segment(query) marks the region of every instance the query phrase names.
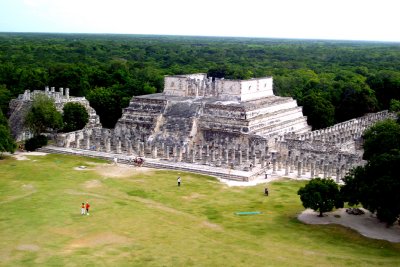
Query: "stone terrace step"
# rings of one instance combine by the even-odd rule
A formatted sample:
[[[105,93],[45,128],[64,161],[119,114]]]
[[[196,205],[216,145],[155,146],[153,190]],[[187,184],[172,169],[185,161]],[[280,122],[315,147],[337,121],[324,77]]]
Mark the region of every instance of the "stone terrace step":
[[[224,179],[239,181],[248,181],[252,179],[252,177],[259,175],[264,170],[257,170],[256,168],[254,172],[247,172],[235,170],[230,171],[226,169],[215,167],[203,165],[193,164],[181,162],[172,162],[166,161],[147,158],[143,158],[146,160],[142,166],[152,168],[184,171],[208,175]],[[66,148],[51,146],[46,146],[37,150],[48,153],[57,154],[76,155],[97,158],[112,161],[115,157],[118,158],[118,163],[127,164],[133,164],[128,160],[134,158],[125,155],[95,151],[71,148]]]

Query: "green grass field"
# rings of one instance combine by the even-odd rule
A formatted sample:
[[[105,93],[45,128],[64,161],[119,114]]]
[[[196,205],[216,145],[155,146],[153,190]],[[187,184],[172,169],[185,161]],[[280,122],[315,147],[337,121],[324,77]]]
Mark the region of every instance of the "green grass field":
[[[353,231],[340,226],[329,225],[321,226],[303,224],[295,218],[303,209],[296,192],[305,182],[283,180],[268,184],[270,197],[263,196],[264,185],[249,187],[229,187],[210,177],[181,172],[182,185],[179,189],[176,185],[177,172],[156,170],[143,171],[133,168],[123,177],[113,177],[95,170],[78,171],[73,168],[83,164],[92,170],[102,161],[72,156],[49,155],[45,156],[30,156],[30,160],[18,161],[10,157],[0,161],[0,266],[7,266],[400,266],[400,244],[366,238]],[[89,216],[80,216],[80,203],[90,201],[92,209]],[[234,215],[238,211],[261,211],[261,215],[241,216]]]

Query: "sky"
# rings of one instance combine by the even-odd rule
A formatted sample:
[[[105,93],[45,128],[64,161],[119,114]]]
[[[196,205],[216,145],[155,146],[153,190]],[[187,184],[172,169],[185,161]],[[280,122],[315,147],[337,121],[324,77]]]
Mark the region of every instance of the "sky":
[[[400,42],[400,0],[216,0],[53,0],[0,0],[0,32],[28,32],[97,33],[150,34],[177,35],[225,36],[318,39],[359,40],[390,41]]]

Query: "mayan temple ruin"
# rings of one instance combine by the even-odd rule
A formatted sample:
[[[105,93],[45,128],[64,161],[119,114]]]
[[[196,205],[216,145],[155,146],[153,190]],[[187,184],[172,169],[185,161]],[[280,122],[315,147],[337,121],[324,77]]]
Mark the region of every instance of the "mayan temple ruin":
[[[53,100],[58,111],[62,112],[63,108],[66,103],[73,102],[79,103],[86,108],[89,116],[89,120],[85,128],[92,128],[101,127],[100,120],[94,109],[90,106],[89,101],[84,97],[74,97],[69,95],[69,88],[65,88],[65,93],[64,88],[60,88],[57,93],[54,86],[50,88],[46,86],[44,91],[36,90],[32,92],[29,90],[25,90],[24,94],[19,95],[19,97],[10,101],[9,108],[10,106],[10,115],[9,120],[13,137],[18,141],[25,140],[31,137],[31,134],[28,130],[24,129],[23,120],[23,116],[31,106],[30,104],[37,95],[43,94],[49,97]]]
[[[230,179],[249,181],[265,173],[301,177],[335,177],[337,183],[351,167],[365,163],[361,160],[360,137],[365,130],[377,121],[394,116],[386,111],[368,115],[332,126],[324,130],[312,131],[301,109],[293,98],[275,96],[273,92],[273,78],[269,77],[244,80],[213,79],[204,73],[170,76],[165,77],[163,92],[149,95],[134,96],[113,129],[102,128],[96,115],[85,99],[80,99],[91,113],[91,122],[82,130],[56,135],[56,146],[45,148],[49,150],[107,158],[118,156],[122,161],[137,156],[146,158],[147,166],[154,167],[195,171]],[[47,94],[53,94],[57,104],[72,101],[70,96],[45,89]],[[14,110],[23,102],[30,98],[30,91],[26,92],[9,105]]]

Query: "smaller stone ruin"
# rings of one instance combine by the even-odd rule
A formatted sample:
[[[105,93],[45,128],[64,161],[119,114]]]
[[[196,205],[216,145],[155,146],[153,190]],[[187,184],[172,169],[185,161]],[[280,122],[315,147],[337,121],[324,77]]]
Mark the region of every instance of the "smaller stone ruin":
[[[48,96],[54,100],[56,107],[58,111],[62,112],[65,104],[71,102],[75,102],[79,103],[85,107],[87,111],[89,116],[89,120],[85,128],[92,128],[101,127],[100,119],[93,108],[89,106],[89,101],[84,97],[73,97],[69,95],[69,88],[59,88],[58,92],[55,91],[55,87],[45,87],[45,91],[35,90],[32,92],[29,90],[25,90],[24,94],[20,94],[16,99],[11,100],[9,105],[10,109],[10,113],[9,122],[12,134],[16,141],[22,141],[30,138],[32,135],[29,130],[24,127],[24,116],[28,111],[35,96],[40,94],[44,94]]]

